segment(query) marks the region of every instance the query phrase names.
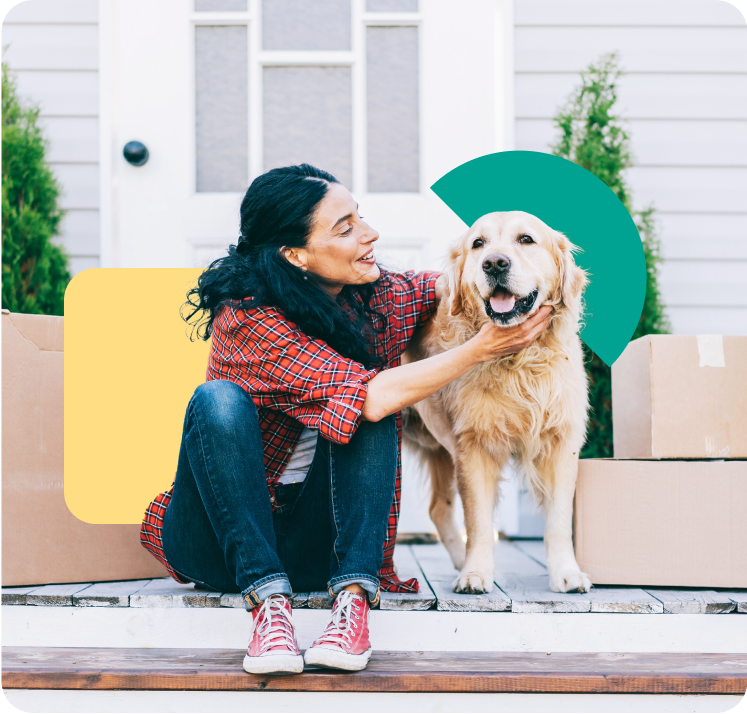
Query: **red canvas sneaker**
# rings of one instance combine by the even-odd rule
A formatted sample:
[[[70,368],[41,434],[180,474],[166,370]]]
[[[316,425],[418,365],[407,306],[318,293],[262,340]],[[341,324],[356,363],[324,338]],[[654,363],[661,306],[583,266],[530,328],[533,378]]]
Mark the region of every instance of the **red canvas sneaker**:
[[[331,619],[326,629],[320,638],[316,640],[306,652],[304,658],[306,664],[335,668],[352,671],[362,670],[366,667],[372,652],[369,636],[368,620],[370,609],[368,601],[364,595],[342,590],[337,597],[332,610]]]
[[[275,594],[268,597],[261,606],[256,607],[251,611],[252,621],[248,651],[243,661],[243,668],[247,673],[260,674],[280,672],[287,673],[302,673],[304,664],[303,658],[298,647],[292,619],[292,608],[286,595]]]

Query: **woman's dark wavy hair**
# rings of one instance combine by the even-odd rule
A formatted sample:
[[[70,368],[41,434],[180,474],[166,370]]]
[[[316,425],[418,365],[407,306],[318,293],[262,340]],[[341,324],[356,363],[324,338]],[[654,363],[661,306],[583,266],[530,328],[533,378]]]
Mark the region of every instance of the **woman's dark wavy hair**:
[[[340,354],[370,367],[380,364],[375,347],[375,333],[384,330],[386,318],[368,306],[376,283],[345,286],[336,300],[324,290],[318,277],[292,265],[281,253],[282,247],[303,248],[313,227],[314,215],[331,184],[339,182],[331,174],[308,164],[272,169],[255,179],[246,192],[240,208],[241,227],[238,245],[229,246],[227,255],[216,260],[200,275],[197,286],[190,290],[182,310],[182,317],[193,325],[198,337],[205,340],[210,337],[214,320],[223,305],[243,302],[246,307],[269,306],[277,308],[306,334],[324,341]],[[372,323],[379,325],[374,332]]]

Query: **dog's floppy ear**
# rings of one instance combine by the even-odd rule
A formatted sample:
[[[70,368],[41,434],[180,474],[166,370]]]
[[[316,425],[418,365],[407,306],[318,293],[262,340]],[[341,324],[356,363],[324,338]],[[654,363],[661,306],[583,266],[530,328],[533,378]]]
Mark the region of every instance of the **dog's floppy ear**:
[[[579,247],[571,243],[562,233],[555,231],[555,240],[556,254],[559,260],[560,276],[560,296],[563,304],[577,316],[580,314],[582,293],[588,282],[587,273],[575,264],[573,253],[580,251]]]
[[[463,311],[461,284],[463,271],[467,253],[464,249],[462,238],[459,242],[450,252],[445,273],[447,281],[448,294],[450,301],[450,315],[455,316],[459,314]]]

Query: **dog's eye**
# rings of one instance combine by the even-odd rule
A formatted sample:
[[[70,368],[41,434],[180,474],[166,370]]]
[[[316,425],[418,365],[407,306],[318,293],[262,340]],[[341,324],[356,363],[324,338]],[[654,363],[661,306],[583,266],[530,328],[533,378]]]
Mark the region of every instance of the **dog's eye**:
[[[483,238],[478,238],[472,243],[472,248],[475,249],[483,246],[485,242]]]
[[[534,243],[534,241],[530,235],[524,234],[519,237],[518,240],[521,244],[530,244]]]

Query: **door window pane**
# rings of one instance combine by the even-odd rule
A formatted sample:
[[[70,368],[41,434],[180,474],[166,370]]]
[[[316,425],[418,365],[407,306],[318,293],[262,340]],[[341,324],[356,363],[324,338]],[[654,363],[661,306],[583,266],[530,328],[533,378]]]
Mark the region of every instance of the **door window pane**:
[[[264,171],[276,167],[306,162],[330,172],[344,185],[350,189],[352,180],[352,116],[351,71],[348,67],[310,67],[265,67],[263,71],[263,111]]]
[[[351,0],[262,0],[263,50],[351,50]]]
[[[195,11],[200,12],[247,12],[247,0],[195,0]]]
[[[419,126],[418,27],[368,27],[366,33],[367,53],[367,124],[368,188],[369,192],[419,192]]]
[[[248,39],[246,26],[196,26],[195,30],[196,188],[197,192],[233,192],[245,189],[248,181]]]
[[[366,12],[418,12],[418,0],[366,0]]]

